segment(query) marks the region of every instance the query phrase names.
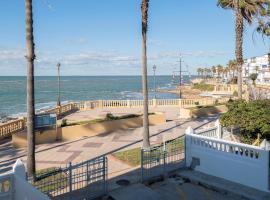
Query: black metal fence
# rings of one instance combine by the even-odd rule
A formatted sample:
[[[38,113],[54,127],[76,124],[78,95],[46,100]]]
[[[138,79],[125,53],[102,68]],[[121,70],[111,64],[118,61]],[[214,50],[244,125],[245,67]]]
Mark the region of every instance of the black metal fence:
[[[35,182],[31,177],[29,180],[36,188],[53,199],[93,199],[106,194],[108,190],[108,163],[106,155],[98,158],[75,164],[70,164],[65,167],[57,168],[53,167],[39,172],[36,174],[36,178]],[[178,169],[184,165],[185,153],[185,137],[182,136],[175,139],[167,141],[158,146],[152,147],[148,150],[141,150],[140,160],[141,166],[141,179],[143,182],[159,176],[165,176],[172,171]],[[138,176],[136,170],[129,172],[130,176],[134,173],[138,178],[140,168],[137,168],[138,172]],[[117,180],[117,176],[112,178]]]
[[[157,178],[161,176],[166,176],[168,172],[173,171],[180,168],[184,166],[185,152],[185,138],[186,137],[182,136],[175,139],[167,141],[158,146],[151,147],[149,150],[146,150],[142,149],[141,154],[141,178],[142,182],[148,181],[152,179]]]
[[[36,179],[34,182],[32,177],[28,180],[39,190],[47,195],[53,199],[69,199],[73,196],[79,199],[92,199],[100,196],[107,193],[107,170],[108,172],[107,158],[103,156],[92,160],[90,160],[73,165],[71,163],[67,166],[63,168],[50,168],[40,172],[36,174]]]

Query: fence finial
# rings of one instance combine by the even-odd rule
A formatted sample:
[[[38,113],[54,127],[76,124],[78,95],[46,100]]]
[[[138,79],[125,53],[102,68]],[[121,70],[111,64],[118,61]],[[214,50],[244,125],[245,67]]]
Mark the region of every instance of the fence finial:
[[[260,147],[266,150],[270,150],[270,143],[265,139],[261,142]]]
[[[185,134],[194,134],[194,131],[192,127],[190,126],[185,130]]]
[[[13,166],[13,173],[18,176],[24,179],[26,179],[26,172],[25,167],[22,161],[20,160],[22,159],[17,159],[17,160]]]

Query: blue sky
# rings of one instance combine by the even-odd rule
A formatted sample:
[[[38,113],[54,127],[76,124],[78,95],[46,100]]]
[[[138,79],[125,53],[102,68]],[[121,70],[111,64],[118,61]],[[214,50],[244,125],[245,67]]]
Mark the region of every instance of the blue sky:
[[[141,29],[140,0],[33,0],[34,14],[34,30],[37,56],[35,74],[40,75],[56,75],[56,65],[58,61],[62,63],[62,75],[139,75],[141,71]],[[218,64],[226,64],[228,60],[234,58],[234,20],[232,11],[219,9],[215,0],[192,1],[186,0],[150,0],[149,15],[148,48],[148,62],[149,74],[152,75],[152,65],[157,64],[157,74],[172,74],[172,71],[178,69],[177,60],[181,52],[184,62],[184,68],[187,64],[191,73],[195,75],[197,67],[211,66]],[[0,35],[0,75],[26,75],[25,50],[25,24],[24,1],[8,0],[2,0],[0,10],[0,24],[1,28]],[[244,54],[245,58],[264,54],[268,49],[269,43],[267,39],[264,43],[259,35],[255,36],[255,43],[252,38],[254,27],[246,27],[245,33]]]

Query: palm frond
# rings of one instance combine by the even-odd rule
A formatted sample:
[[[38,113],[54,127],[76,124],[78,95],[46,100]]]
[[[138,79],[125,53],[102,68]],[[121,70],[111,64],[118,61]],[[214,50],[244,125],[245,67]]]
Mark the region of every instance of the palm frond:
[[[142,0],[141,6],[142,20],[142,32],[145,33],[147,32],[148,22],[148,12],[149,0]]]

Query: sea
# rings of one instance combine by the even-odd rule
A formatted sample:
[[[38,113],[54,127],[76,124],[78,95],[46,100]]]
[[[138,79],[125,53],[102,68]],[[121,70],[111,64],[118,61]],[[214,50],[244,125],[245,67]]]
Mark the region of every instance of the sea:
[[[121,100],[122,99],[142,99],[141,76],[63,76],[60,83],[61,87],[61,101],[63,104],[72,101],[94,100],[103,99]],[[0,76],[0,120],[10,117],[13,118],[25,115],[26,111],[26,77],[12,76]],[[58,86],[57,77],[51,76],[37,76],[35,79],[35,97],[36,109],[45,109],[55,107],[58,96]],[[172,76],[156,76],[156,89],[174,89],[177,84],[173,82],[175,81]],[[148,79],[149,95],[149,99],[154,97],[154,80],[153,76],[149,76]],[[179,98],[177,94],[156,92],[156,97],[160,99],[169,98]],[[188,82],[189,76],[184,76],[184,82]]]

